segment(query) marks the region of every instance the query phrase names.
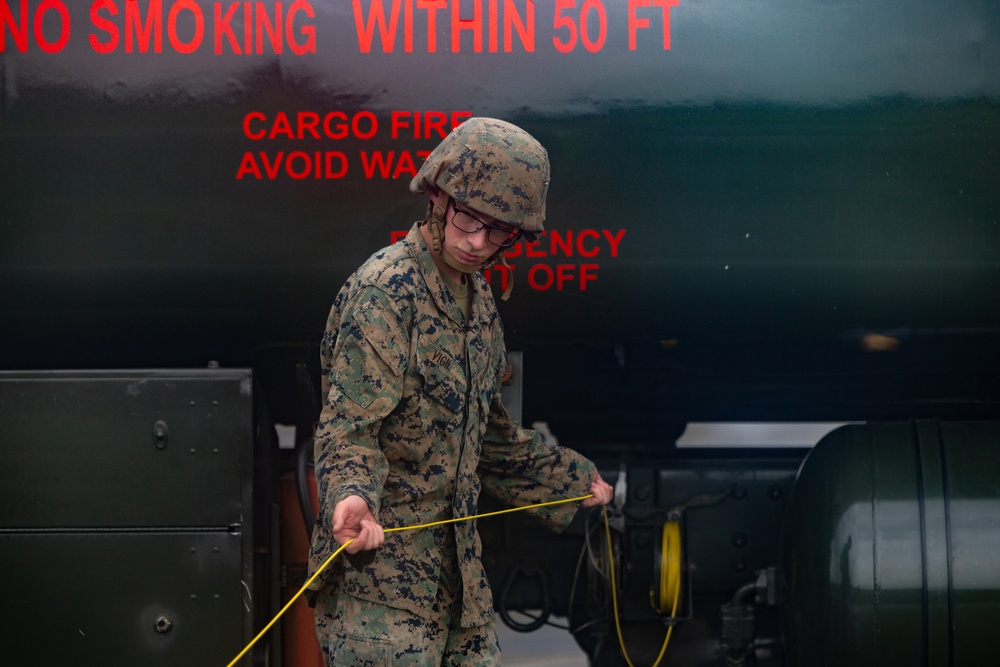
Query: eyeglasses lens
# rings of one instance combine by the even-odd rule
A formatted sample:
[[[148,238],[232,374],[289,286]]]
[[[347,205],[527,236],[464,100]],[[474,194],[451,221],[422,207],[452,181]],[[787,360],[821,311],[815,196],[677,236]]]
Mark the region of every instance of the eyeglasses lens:
[[[487,238],[490,243],[499,247],[508,247],[517,241],[519,235],[516,230],[509,230],[498,227],[490,226],[465,212],[455,208],[452,222],[457,228],[466,233],[475,233],[485,227],[487,230]]]

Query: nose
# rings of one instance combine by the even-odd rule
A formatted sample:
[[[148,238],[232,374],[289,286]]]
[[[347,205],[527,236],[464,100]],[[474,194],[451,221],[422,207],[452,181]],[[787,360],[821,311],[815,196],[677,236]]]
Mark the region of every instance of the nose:
[[[485,247],[487,243],[488,230],[484,227],[477,231],[468,235],[467,237],[471,246],[477,250],[479,250]]]

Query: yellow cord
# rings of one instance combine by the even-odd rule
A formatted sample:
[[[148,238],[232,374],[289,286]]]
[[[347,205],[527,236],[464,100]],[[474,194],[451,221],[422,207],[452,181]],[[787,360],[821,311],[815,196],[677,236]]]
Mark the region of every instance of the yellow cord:
[[[670,564],[668,568],[668,577],[661,577],[661,583],[665,579],[670,579],[670,583],[666,585],[661,584],[661,593],[673,588],[673,600],[671,616],[675,618],[679,606],[680,590],[679,525],[671,522],[665,525],[663,542],[664,554],[670,554]],[[634,667],[626,649],[620,623],[612,552],[612,545],[610,529],[606,508],[603,512],[608,551],[608,560],[610,576],[614,617],[619,644],[623,655],[629,667]],[[652,667],[658,667],[663,657],[672,634],[673,625],[668,627],[663,645]],[[668,544],[672,541],[676,541],[676,548],[667,552]],[[671,527],[669,541],[667,527],[672,523],[676,526],[676,530]]]
[[[329,557],[322,564],[315,572],[275,616],[244,648],[226,667],[234,667],[247,653],[270,629],[326,568],[353,540],[348,540]],[[584,500],[590,498],[592,494],[563,500],[549,501],[532,505],[501,510],[465,517],[456,518],[418,525],[385,529],[383,533],[397,532],[420,529],[493,516],[507,513]]]

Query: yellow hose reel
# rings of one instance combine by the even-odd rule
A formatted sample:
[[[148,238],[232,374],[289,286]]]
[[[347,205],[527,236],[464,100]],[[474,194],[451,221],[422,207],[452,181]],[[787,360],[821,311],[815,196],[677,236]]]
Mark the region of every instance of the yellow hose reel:
[[[663,524],[658,549],[654,549],[654,580],[650,595],[650,601],[653,609],[659,613],[676,619],[678,613],[682,584],[682,547],[680,521],[668,521]]]

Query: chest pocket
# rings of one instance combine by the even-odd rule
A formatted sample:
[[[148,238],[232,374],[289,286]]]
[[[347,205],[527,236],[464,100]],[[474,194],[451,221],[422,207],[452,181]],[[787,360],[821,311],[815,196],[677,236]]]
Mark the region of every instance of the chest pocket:
[[[478,337],[470,347],[470,360],[472,372],[475,379],[474,390],[479,393],[481,399],[488,406],[495,392],[499,390],[499,380],[505,365],[502,346],[489,344],[483,337]]]
[[[439,348],[429,343],[422,343],[418,352],[418,371],[423,379],[423,391],[430,397],[453,412],[460,412],[463,408],[467,391],[467,385],[461,365],[448,354]]]

